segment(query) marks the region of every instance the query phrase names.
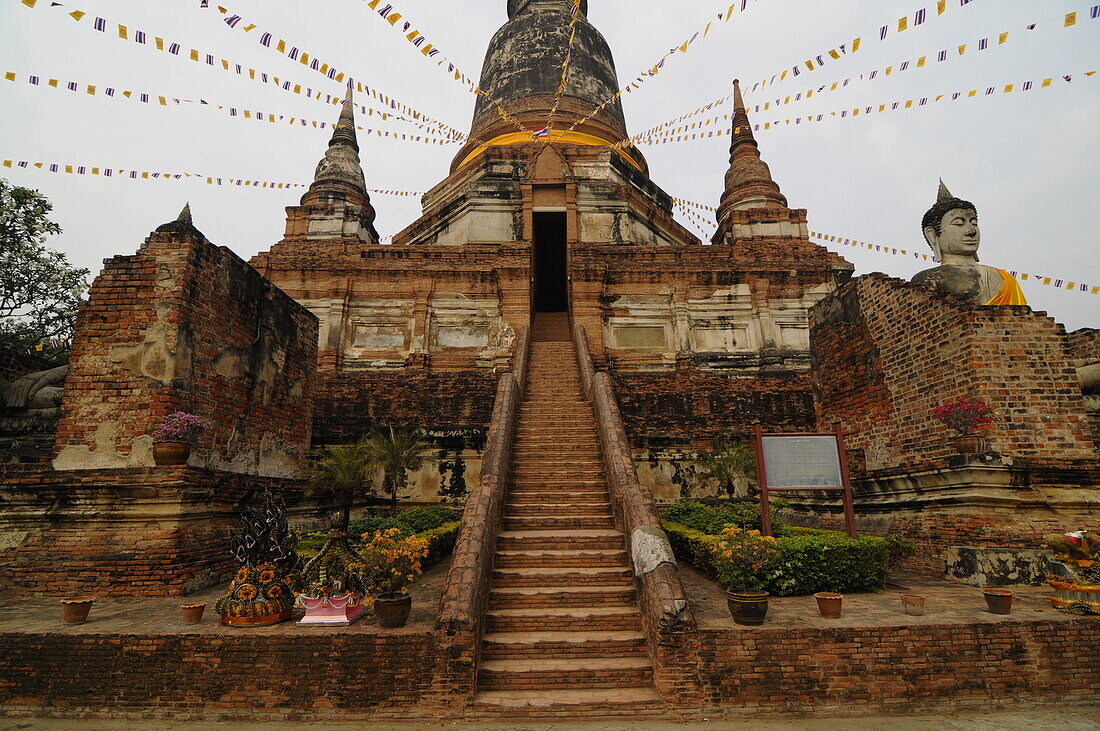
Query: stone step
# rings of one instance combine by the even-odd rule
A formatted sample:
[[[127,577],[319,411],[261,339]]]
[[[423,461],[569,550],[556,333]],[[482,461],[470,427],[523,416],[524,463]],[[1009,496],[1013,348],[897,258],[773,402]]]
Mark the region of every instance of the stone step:
[[[611,493],[607,490],[607,484],[602,480],[592,480],[586,485],[581,485],[571,488],[564,485],[557,485],[543,488],[542,480],[535,483],[520,485],[513,480],[513,485],[508,492],[508,501],[517,505],[529,505],[533,502],[609,502]]]
[[[651,685],[653,681],[653,669],[648,657],[627,657],[621,658],[505,659],[482,661],[478,673],[478,688],[485,691],[517,689],[613,688]]]
[[[555,549],[533,550],[497,550],[495,557],[494,566],[501,569],[510,568],[552,568],[559,569],[609,567],[629,567],[628,554],[624,548],[619,547],[612,549],[559,550]]]
[[[542,530],[520,531],[502,531],[498,537],[498,550],[613,550],[625,547],[623,535],[619,531],[608,529],[582,529],[578,530]]]
[[[491,588],[489,595],[489,608],[496,609],[587,607],[629,607],[635,612],[636,592],[635,587],[631,584],[624,586],[534,586]]]
[[[632,606],[616,606],[612,607],[572,607],[505,609],[492,609],[486,612],[485,632],[489,633],[551,631],[591,632],[596,631],[642,631],[641,617],[637,608]]]
[[[494,568],[492,582],[493,588],[505,588],[523,586],[617,586],[630,587],[634,586],[631,569],[623,566],[589,568],[575,567],[550,567]]]
[[[505,506],[505,515],[511,518],[516,518],[528,516],[540,517],[548,515],[557,516],[595,516],[610,515],[610,504],[608,500],[593,502],[517,502],[510,499]]]
[[[604,657],[629,657],[646,656],[647,651],[645,635],[640,632],[621,631],[599,632],[558,631],[554,632],[512,632],[488,634],[483,638],[482,656],[485,660],[534,657],[575,658]]]
[[[524,531],[591,528],[614,528],[613,516],[608,513],[594,515],[506,515],[504,519],[504,527],[506,531]]]
[[[597,446],[580,446],[570,449],[558,448],[555,454],[547,455],[547,448],[524,445],[513,447],[513,460],[517,464],[528,459],[552,458],[568,462],[574,460],[591,460],[602,461],[602,455]]]
[[[512,468],[511,476],[518,479],[531,477],[545,480],[555,478],[577,481],[593,481],[605,478],[602,464],[597,462],[572,464],[543,463],[538,463],[517,465]]]
[[[647,712],[663,713],[663,704],[654,687],[598,689],[480,691],[474,697],[474,706],[485,713],[517,714],[525,717],[532,714],[583,716],[606,714],[621,714],[632,719]]]

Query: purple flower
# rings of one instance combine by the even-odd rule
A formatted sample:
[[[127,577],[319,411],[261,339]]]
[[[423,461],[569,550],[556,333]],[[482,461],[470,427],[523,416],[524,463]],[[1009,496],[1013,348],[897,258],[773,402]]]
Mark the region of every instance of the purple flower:
[[[210,422],[196,415],[181,411],[165,416],[160,425],[153,433],[153,441],[158,442],[175,442],[192,443],[201,437],[210,428]]]

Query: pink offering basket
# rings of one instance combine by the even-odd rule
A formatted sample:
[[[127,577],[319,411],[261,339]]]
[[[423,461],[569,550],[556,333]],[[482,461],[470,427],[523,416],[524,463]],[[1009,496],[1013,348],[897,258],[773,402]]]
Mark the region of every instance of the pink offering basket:
[[[299,595],[299,602],[306,608],[305,616],[296,624],[303,625],[350,625],[362,617],[366,611],[366,606],[362,603],[363,596],[355,594],[351,594],[334,598],[325,596],[313,597]]]

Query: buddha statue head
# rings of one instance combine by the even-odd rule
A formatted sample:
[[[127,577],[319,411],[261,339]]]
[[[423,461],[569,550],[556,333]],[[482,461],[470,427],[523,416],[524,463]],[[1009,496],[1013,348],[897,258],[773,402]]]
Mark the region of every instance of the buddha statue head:
[[[981,238],[976,207],[973,203],[954,197],[941,180],[937,201],[922,219],[922,231],[937,259],[943,264],[961,266],[976,264],[979,260],[977,254]]]

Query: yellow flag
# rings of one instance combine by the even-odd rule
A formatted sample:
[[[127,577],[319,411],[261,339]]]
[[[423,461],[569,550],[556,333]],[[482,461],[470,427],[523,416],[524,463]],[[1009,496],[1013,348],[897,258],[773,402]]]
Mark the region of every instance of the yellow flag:
[[[91,174],[94,175],[99,175],[101,170],[97,167],[92,167],[91,170]]]
[[[161,96],[157,98],[159,98],[159,103],[163,106],[167,106],[167,101],[165,97]]]
[[[195,49],[191,49],[190,55],[190,59],[194,61],[199,61],[199,52]]]
[[[70,174],[73,173],[73,167],[70,165],[66,165],[65,168],[65,172]]]
[[[88,85],[87,88],[87,94],[90,95],[95,95],[96,93],[96,87],[93,85]]]
[[[833,49],[829,51],[829,53],[830,57],[834,59],[839,59],[839,52],[835,49]]]
[[[16,75],[12,72],[6,72],[5,75],[5,79],[9,81],[15,81],[16,79]]]
[[[285,53],[286,49],[286,44],[284,40],[279,40],[276,47],[278,52]]]
[[[34,8],[36,4],[37,0],[23,0],[23,4],[27,6],[27,7]]]
[[[968,97],[975,97],[977,94],[977,90],[970,90],[968,93]]]
[[[939,15],[941,15],[945,12],[947,3],[946,4],[946,0],[938,0],[937,9]]]
[[[1004,87],[1004,93],[1010,93],[1014,90],[1014,86],[1013,84],[1009,84]]]
[[[13,161],[9,160],[4,160],[3,162],[3,166],[6,167],[11,168],[13,165]]]
[[[1076,25],[1077,19],[1077,12],[1070,12],[1065,17],[1065,27],[1068,27]]]
[[[898,31],[899,33],[907,30],[908,26],[908,17],[904,17],[899,19],[898,26]]]
[[[852,45],[852,53],[856,52],[860,49],[861,38],[854,38]]]
[[[965,54],[966,48],[967,48],[966,44],[961,44],[963,45],[958,46],[958,52],[960,56]]]
[[[396,22],[403,16],[399,13],[391,13],[386,19],[390,24],[392,26],[396,24]]]
[[[309,55],[303,52],[300,57],[299,62],[303,65],[308,65],[309,61]]]
[[[904,105],[907,110],[913,106],[913,100],[908,100]]]
[[[127,30],[126,26],[118,25],[118,35],[120,39],[127,39],[128,37]]]
[[[48,85],[56,88],[58,85],[58,80],[56,79],[52,79],[52,78],[48,80]]]
[[[1004,33],[1001,33],[999,37],[999,45],[1007,42],[1009,35],[1008,31]]]
[[[923,67],[927,64],[926,63],[927,57],[921,57],[918,59],[917,64],[916,64],[918,68]]]
[[[1048,78],[1043,81],[1041,85],[1043,88],[1048,87],[1052,85],[1053,80],[1052,78]]]
[[[75,11],[69,14],[75,20],[79,22],[85,15],[85,13],[81,11]]]
[[[155,37],[155,47],[159,50],[163,51],[164,50],[163,46],[164,42],[162,38]]]

